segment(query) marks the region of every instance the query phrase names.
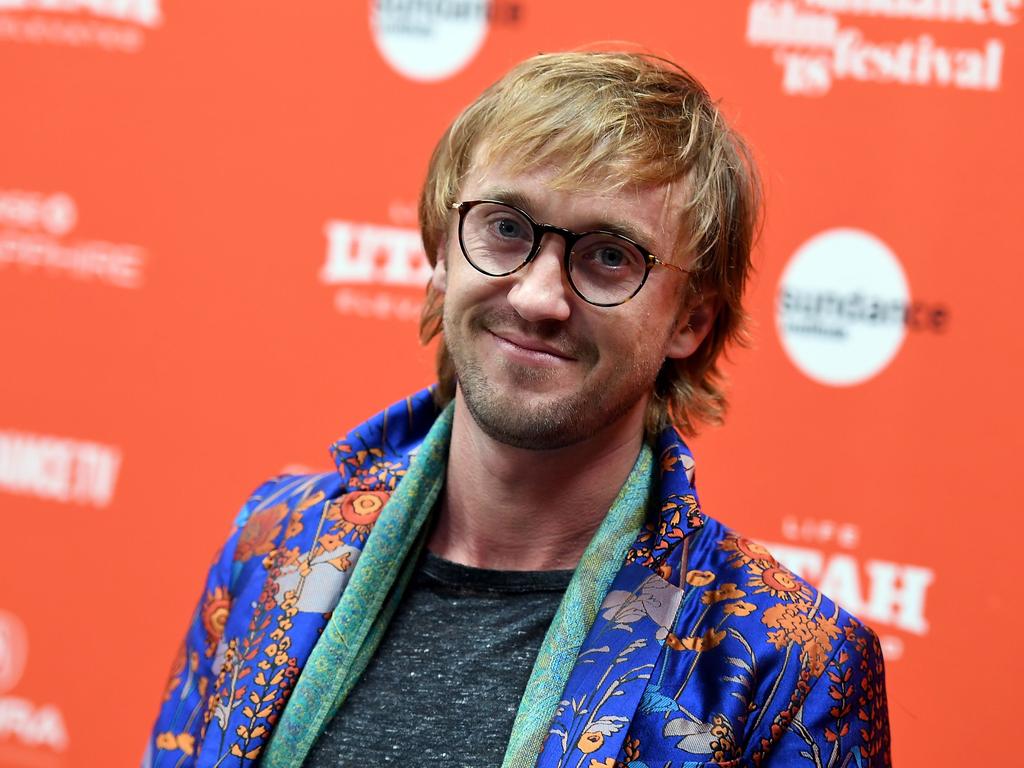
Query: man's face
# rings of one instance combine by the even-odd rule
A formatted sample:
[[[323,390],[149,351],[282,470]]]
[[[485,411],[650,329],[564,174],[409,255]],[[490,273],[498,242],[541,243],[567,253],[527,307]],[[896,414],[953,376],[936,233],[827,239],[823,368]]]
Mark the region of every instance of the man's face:
[[[666,357],[684,358],[697,348],[711,322],[705,307],[690,313],[680,308],[686,275],[656,266],[635,298],[615,307],[592,306],[572,292],[564,272],[564,239],[548,234],[531,263],[513,275],[496,279],[480,273],[467,262],[460,249],[457,216],[453,215],[435,268],[434,285],[445,293],[443,329],[466,406],[481,429],[499,442],[522,448],[549,449],[575,444],[625,420],[635,421],[638,433],[642,428],[644,411],[656,377]],[[577,231],[602,230],[622,231],[664,260],[672,259],[683,211],[682,185],[632,186],[615,192],[558,190],[551,187],[554,168],[515,174],[500,164],[481,167],[478,162],[465,179],[459,200],[491,199],[511,203],[527,211],[536,220]]]

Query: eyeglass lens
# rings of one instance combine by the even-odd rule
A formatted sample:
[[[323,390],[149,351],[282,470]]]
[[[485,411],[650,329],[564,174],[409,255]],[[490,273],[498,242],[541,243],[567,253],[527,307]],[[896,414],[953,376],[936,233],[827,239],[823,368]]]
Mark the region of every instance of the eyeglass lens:
[[[568,261],[570,282],[582,297],[595,304],[614,304],[630,298],[643,283],[647,270],[646,258],[631,242],[612,234],[595,232],[584,235],[574,244]],[[465,255],[477,269],[491,276],[504,276],[516,271],[529,257],[535,246],[535,231],[532,222],[516,209],[501,204],[485,202],[474,205],[463,216],[461,237]]]

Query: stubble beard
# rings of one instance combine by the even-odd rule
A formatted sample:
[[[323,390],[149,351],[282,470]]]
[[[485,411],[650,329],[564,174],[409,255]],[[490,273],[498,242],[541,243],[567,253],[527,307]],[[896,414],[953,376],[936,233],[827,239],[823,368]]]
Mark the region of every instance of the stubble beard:
[[[454,365],[461,393],[472,418],[485,434],[497,441],[513,447],[534,450],[551,450],[577,444],[616,422],[636,406],[637,402],[651,391],[661,363],[633,357],[622,361],[622,368],[615,372],[612,380],[586,382],[577,390],[568,394],[546,398],[540,402],[521,395],[519,391],[530,392],[561,373],[557,370],[519,365],[503,359],[500,363],[504,377],[510,384],[496,385],[485,372],[480,361],[470,347],[469,337],[489,333],[490,328],[515,328],[536,337],[560,341],[564,348],[571,348],[577,364],[593,368],[599,358],[599,351],[591,342],[570,338],[563,329],[547,324],[524,324],[522,320],[496,311],[472,319],[462,330],[454,326],[458,319],[444,315],[445,340]]]

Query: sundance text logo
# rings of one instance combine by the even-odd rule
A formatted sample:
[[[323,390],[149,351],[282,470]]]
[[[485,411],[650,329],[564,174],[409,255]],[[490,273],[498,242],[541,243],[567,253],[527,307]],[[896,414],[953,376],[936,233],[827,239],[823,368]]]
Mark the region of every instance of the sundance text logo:
[[[403,76],[416,81],[435,81],[451,77],[465,67],[481,49],[491,23],[515,23],[520,17],[520,5],[510,0],[370,0],[370,23],[376,45],[385,61]]]
[[[950,314],[943,305],[911,299],[909,286],[899,260],[887,245],[873,235],[861,230],[840,228],[826,231],[810,239],[795,252],[781,277],[776,306],[776,323],[782,346],[793,363],[807,376],[823,384],[845,386],[862,383],[884,370],[898,353],[909,330],[939,332],[945,330]]]
[[[836,80],[847,80],[907,86],[931,86],[980,91],[996,91],[1001,87],[1005,43],[995,32],[1019,23],[1022,0],[753,0],[749,6],[746,36],[749,44],[774,48],[774,59],[782,69],[782,90],[788,94],[821,95],[828,93]],[[895,40],[870,40],[860,29],[841,20],[841,16],[927,22],[924,32]],[[941,33],[951,25],[982,31],[985,37],[967,46],[942,43]]]

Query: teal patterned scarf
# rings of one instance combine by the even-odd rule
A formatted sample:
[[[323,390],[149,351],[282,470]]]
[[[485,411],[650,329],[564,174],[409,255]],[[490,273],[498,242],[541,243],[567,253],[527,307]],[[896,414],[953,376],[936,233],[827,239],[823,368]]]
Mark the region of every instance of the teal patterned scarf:
[[[439,497],[444,481],[453,414],[451,405],[436,420],[376,524],[351,578],[324,632],[314,648],[260,764],[267,768],[299,765],[358,680],[373,655],[405,589],[425,541],[426,522]],[[544,640],[519,707],[502,768],[533,768],[552,718],[581,645],[598,612],[601,603],[643,523],[651,482],[652,452],[645,444],[628,478],[582,558]]]

